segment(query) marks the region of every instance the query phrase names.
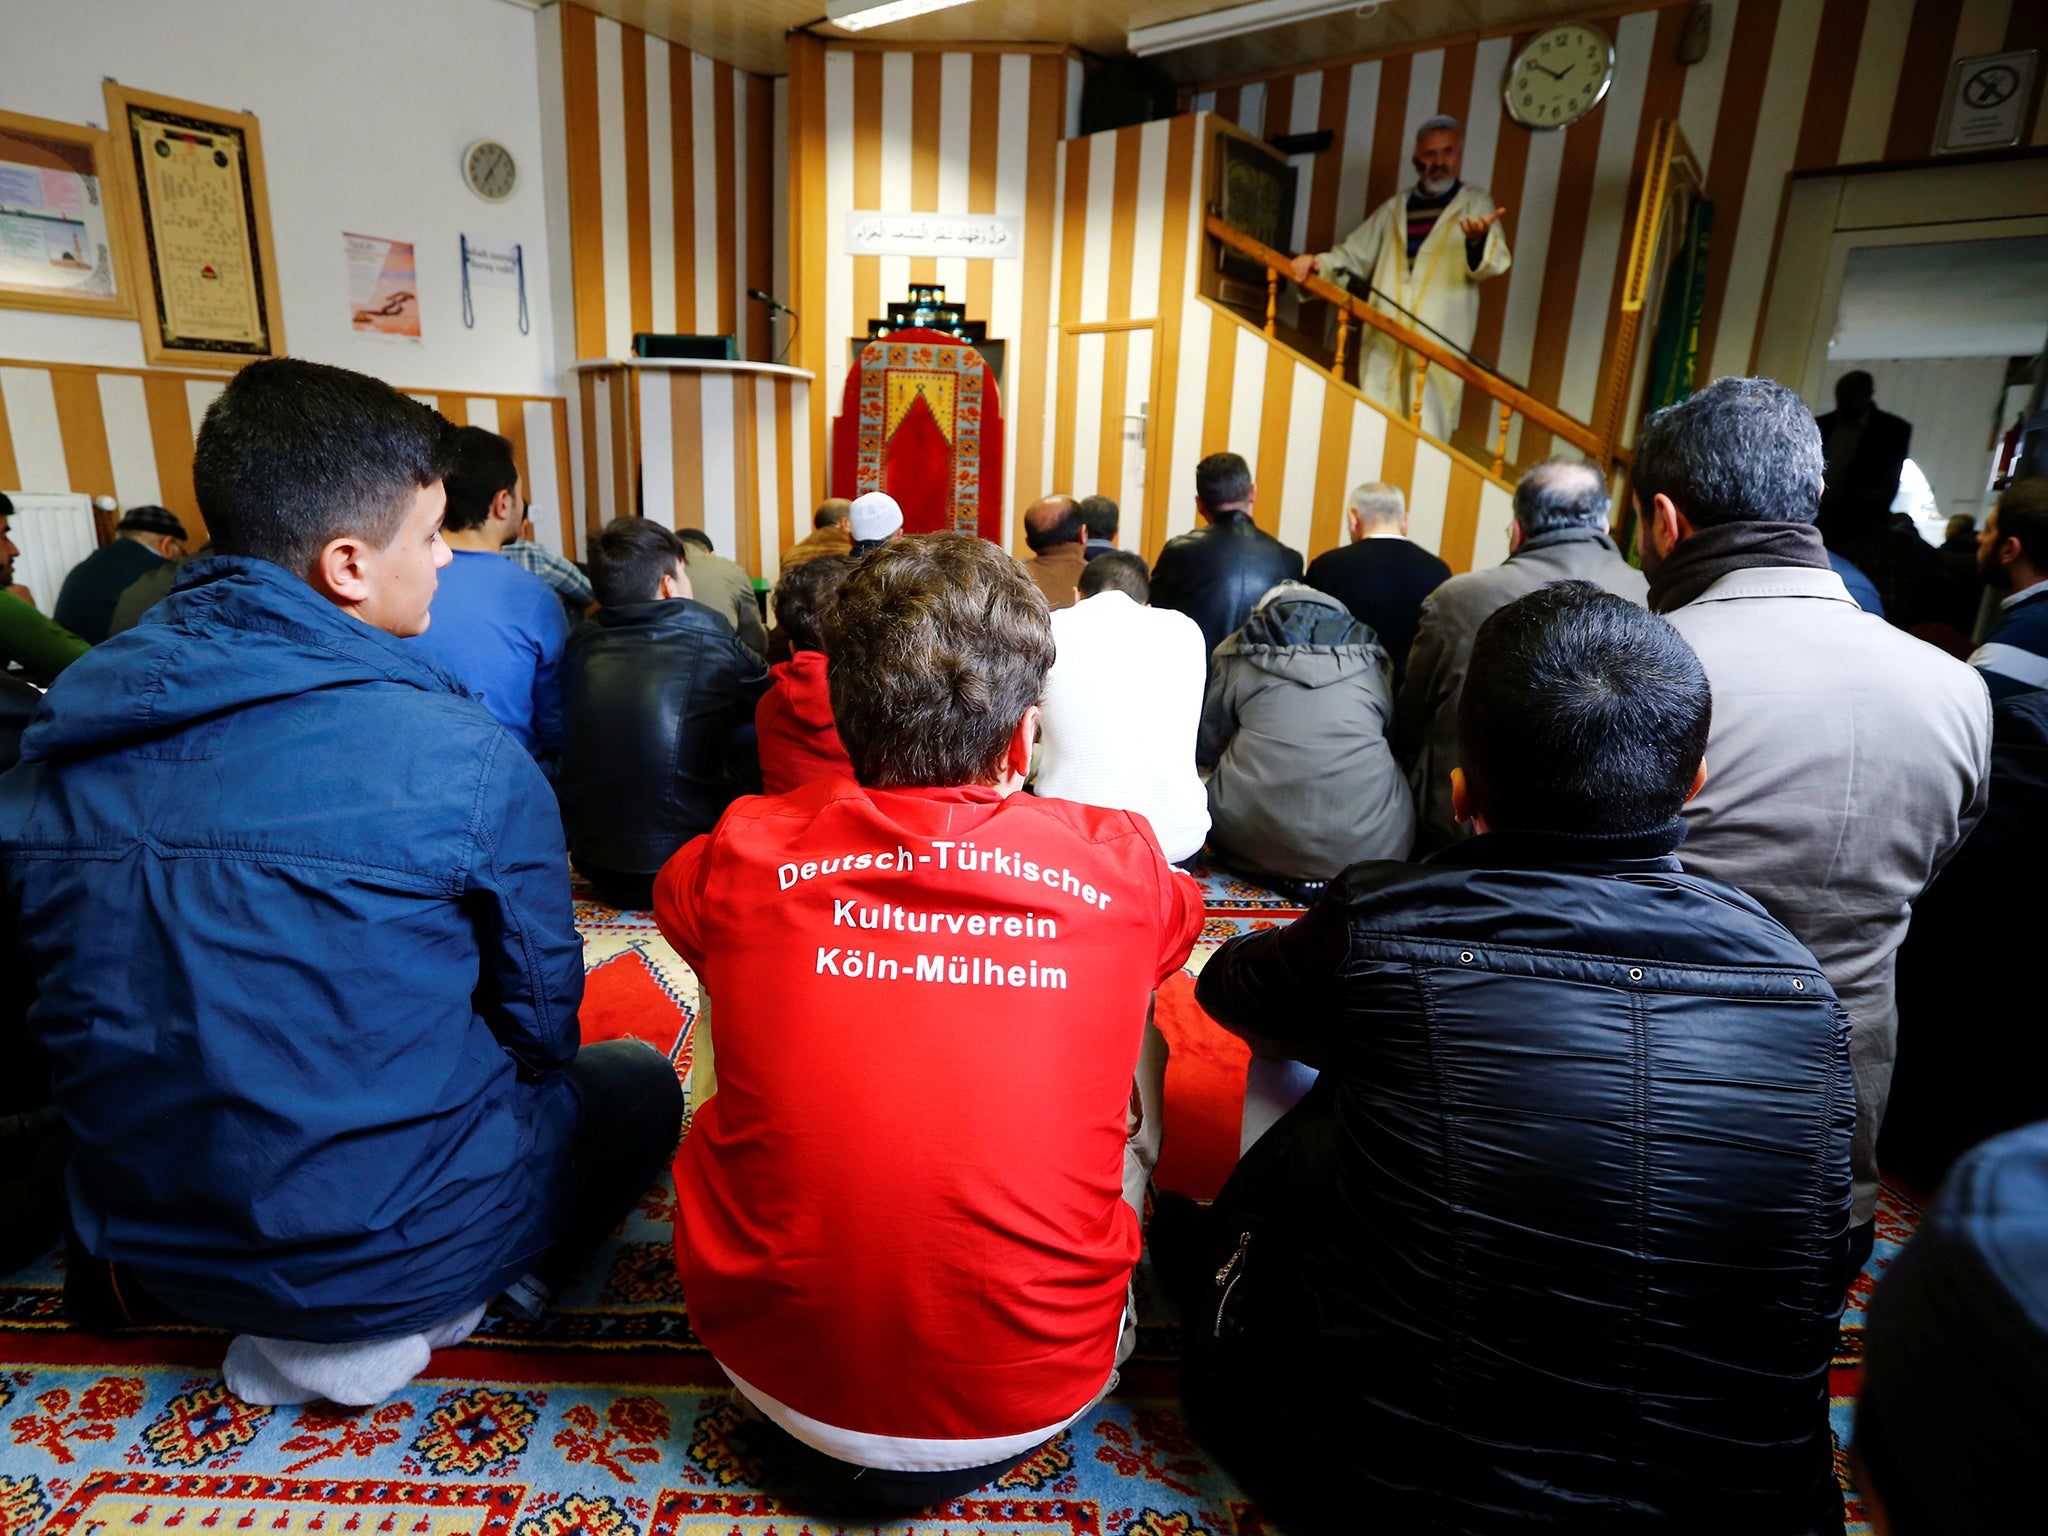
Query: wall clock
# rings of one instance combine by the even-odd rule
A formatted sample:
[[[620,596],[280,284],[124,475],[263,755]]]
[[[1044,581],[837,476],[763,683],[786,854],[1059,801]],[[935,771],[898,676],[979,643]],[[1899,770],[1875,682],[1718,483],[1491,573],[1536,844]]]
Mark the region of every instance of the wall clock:
[[[511,152],[499,142],[480,138],[463,152],[462,169],[465,182],[473,193],[487,202],[503,202],[513,195],[517,185],[517,167]]]
[[[1613,80],[1615,57],[1610,38],[1594,27],[1580,23],[1563,23],[1540,32],[1511,63],[1502,95],[1508,112],[1519,123],[1533,129],[1560,129],[1584,117],[1601,103]]]

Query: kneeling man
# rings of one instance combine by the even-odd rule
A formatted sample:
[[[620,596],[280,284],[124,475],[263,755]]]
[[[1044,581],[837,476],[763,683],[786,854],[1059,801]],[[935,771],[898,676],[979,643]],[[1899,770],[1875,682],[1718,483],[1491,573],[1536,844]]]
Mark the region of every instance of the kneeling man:
[[[54,1098],[76,1142],[67,1174],[73,1241],[65,1288],[74,1323],[93,1327],[179,1316],[239,1332],[225,1366],[229,1386],[252,1401],[370,1403],[399,1388],[511,1286],[530,1308],[592,1251],[657,1175],[680,1127],[681,1091],[666,1057],[632,1041],[578,1047],[583,971],[555,797],[528,752],[457,679],[415,646],[450,554],[441,534],[451,430],[439,415],[373,378],[284,358],[248,365],[208,409],[194,452],[194,489],[219,556],[188,563],[167,600],[67,670],[22,741],[22,763],[0,781],[0,850],[37,992],[27,1018],[51,1057]]]
[[[677,1162],[677,1258],[695,1329],[746,1400],[805,1448],[814,1484],[901,1504],[936,1503],[980,1486],[1075,1421],[1114,1384],[1139,1233],[1142,1175],[1126,1183],[1130,1104],[1151,991],[1186,960],[1202,921],[1200,895],[1136,814],[1017,793],[1029,769],[1042,688],[1054,651],[1046,603],[1017,562],[992,543],[940,532],[902,540],[869,553],[849,575],[825,624],[833,716],[854,769],[781,796],[744,799],[665,867],[655,887],[658,923],[699,976],[713,1014],[719,1087],[698,1111]]]
[[[1226,942],[1206,965],[1196,995],[1210,1014],[1261,1050],[1322,1068],[1310,1095],[1249,1150],[1209,1218],[1171,1259],[1172,1206],[1155,1225],[1155,1256],[1204,1327],[1189,1330],[1188,1405],[1274,1519],[1291,1531],[1841,1532],[1829,1421],[1829,1373],[1846,1278],[1853,1092],[1846,1015],[1813,958],[1753,898],[1680,868],[1681,808],[1703,780],[1711,696],[1701,664],[1670,624],[1585,582],[1544,587],[1495,613],[1478,631],[1460,709],[1457,809],[1481,834],[1420,864],[1357,864],[1296,924]]]

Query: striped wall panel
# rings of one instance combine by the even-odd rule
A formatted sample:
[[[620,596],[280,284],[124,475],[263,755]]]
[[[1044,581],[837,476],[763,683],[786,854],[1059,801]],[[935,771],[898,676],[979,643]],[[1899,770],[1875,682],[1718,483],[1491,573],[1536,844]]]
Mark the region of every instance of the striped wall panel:
[[[206,535],[190,480],[194,440],[205,409],[226,385],[221,375],[0,361],[0,489],[112,496],[123,507],[155,503],[168,507],[185,521],[195,546]],[[538,540],[560,551],[574,548],[567,409],[561,398],[415,392],[414,396],[454,421],[486,427],[510,439],[527,488]]]
[[[579,6],[565,2],[560,21],[576,359],[628,356],[634,332],[736,335],[741,357],[765,362],[787,338],[746,290],[786,291],[776,213],[782,181],[776,172],[775,84]]]
[[[1474,351],[1570,414],[1589,421],[1615,339],[1633,169],[1655,119],[1675,117],[1705,167],[1716,210],[1701,351],[1713,376],[1750,371],[1788,171],[1921,157],[1931,154],[1952,61],[1963,56],[2048,45],[2048,7],[2037,0],[1716,0],[1708,57],[1688,69],[1677,62],[1676,43],[1689,9],[1683,3],[1645,6],[1603,19],[1618,53],[1615,83],[1602,107],[1562,133],[1529,133],[1502,116],[1499,87],[1511,55],[1534,33],[1466,38],[1418,51],[1338,61],[1300,72],[1220,83],[1195,92],[1191,101],[1261,135],[1329,129],[1336,143],[1320,155],[1295,157],[1303,175],[1296,213],[1296,249],[1325,250],[1411,177],[1406,160],[1416,124],[1441,111],[1467,123],[1466,175],[1510,210],[1505,222],[1516,260],[1510,274],[1486,285]],[[2048,106],[2037,70],[2030,142],[2048,145]],[[1480,430],[1476,392],[1467,392],[1465,430]]]
[[[790,224],[788,238],[797,308],[806,316],[793,359],[818,376],[811,398],[809,461],[818,495],[823,493],[831,419],[838,414],[850,361],[849,343],[914,281],[938,281],[1005,345],[1005,542],[1016,546],[1015,512],[1048,489],[1053,442],[1047,429],[1057,387],[1055,286],[1062,207],[1057,155],[1079,107],[1080,65],[1061,50],[923,52],[834,43],[792,35],[787,95]],[[1025,221],[1021,260],[848,256],[843,249],[846,213],[851,210],[1012,213]]]
[[[597,446],[586,458],[583,532],[586,538],[614,516],[643,514],[670,528],[702,528],[719,551],[772,584],[779,572],[781,551],[812,530],[808,423],[810,382],[794,370],[604,367],[579,369],[579,402],[587,440]]]

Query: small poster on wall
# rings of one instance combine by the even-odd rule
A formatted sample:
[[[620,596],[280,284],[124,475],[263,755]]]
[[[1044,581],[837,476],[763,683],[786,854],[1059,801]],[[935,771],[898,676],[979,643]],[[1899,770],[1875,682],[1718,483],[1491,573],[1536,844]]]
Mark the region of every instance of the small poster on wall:
[[[0,305],[115,316],[134,313],[120,270],[118,221],[112,218],[104,196],[103,161],[111,159],[108,136],[101,132],[0,111]]]
[[[352,328],[356,333],[417,342],[421,337],[414,244],[345,232],[343,237],[349,277]]]

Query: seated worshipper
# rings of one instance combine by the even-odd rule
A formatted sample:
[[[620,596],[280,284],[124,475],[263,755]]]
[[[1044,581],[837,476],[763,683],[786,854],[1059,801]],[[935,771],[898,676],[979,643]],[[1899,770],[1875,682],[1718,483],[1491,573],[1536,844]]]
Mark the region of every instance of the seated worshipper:
[[[1631,478],[1652,610],[1666,615],[1693,648],[1713,685],[1712,782],[1686,806],[1685,869],[1746,890],[1798,937],[1824,969],[1850,1017],[1858,1115],[1854,1147],[1856,1268],[1871,1251],[1879,1179],[1875,1151],[1896,1054],[1895,959],[1916,902],[1982,815],[1991,735],[1990,707],[1982,681],[1962,662],[1858,609],[1829,565],[1815,520],[1824,478],[1819,431],[1797,395],[1776,381],[1729,376],[1648,417],[1638,435]]]
[[[1994,700],[2006,699],[2023,690],[2048,687],[2048,477],[2034,477],[2009,483],[1988,516],[1978,541],[1978,568],[1999,599],[1999,612],[1982,643],[1968,659],[1982,674]]]
[[[1100,493],[1081,498],[1079,508],[1087,536],[1085,548],[1086,558],[1091,561],[1116,549],[1121,510],[1113,499]]]
[[[1510,557],[1498,567],[1455,575],[1441,585],[1424,603],[1397,706],[1394,736],[1415,800],[1419,824],[1418,848],[1424,851],[1448,845],[1467,834],[1453,817],[1448,777],[1456,762],[1457,711],[1474,635],[1487,616],[1524,594],[1556,580],[1588,580],[1631,601],[1642,602],[1648,586],[1642,573],[1629,565],[1607,532],[1611,498],[1601,472],[1578,460],[1558,458],[1538,463],[1523,474],[1516,487]]]
[[[1206,792],[1194,765],[1207,670],[1200,629],[1186,615],[1148,606],[1148,572],[1138,555],[1114,550],[1087,562],[1079,581],[1080,602],[1051,616],[1056,655],[1040,706],[1041,743],[1033,788],[1043,796],[1143,814],[1171,861],[1184,864],[1200,851],[1210,826]]]
[[[1406,858],[1416,835],[1413,803],[1386,736],[1393,709],[1389,659],[1372,632],[1329,595],[1290,581],[1265,594],[1243,627],[1214,652],[1195,757],[1214,770],[1207,783],[1211,853],[1226,867],[1302,901],[1312,900],[1323,884],[1358,860]]]
[[[9,533],[15,509],[10,498],[0,493],[0,666],[16,665],[32,678],[48,682],[90,649],[89,643],[45,617],[36,607],[29,589],[14,583],[14,563],[20,552]]]
[[[1186,961],[1203,919],[1198,887],[1170,865],[1141,817],[1022,793],[1053,643],[1044,602],[1011,555],[974,536],[937,533],[905,539],[857,563],[825,622],[834,715],[855,769],[788,795],[744,800],[662,870],[655,900],[660,929],[699,975],[715,1038],[718,1079],[677,1159],[676,1255],[695,1330],[743,1397],[771,1422],[792,1480],[881,1502],[929,1506],[982,1486],[1054,1438],[1104,1395],[1134,1340],[1127,1300],[1156,1125],[1132,1135],[1131,1108],[1152,990]]]
[[[1876,1536],[1974,1536],[2039,1528],[2040,1498],[2024,1468],[2039,1451],[2042,1426],[2048,1423],[2048,1121],[1986,1141],[1962,1159],[1906,1248],[1894,1257],[1868,1305],[1862,1376],[1850,1449],[1854,1482]]]
[[[1845,1016],[1823,974],[1791,934],[1741,891],[1680,869],[1681,805],[1701,782],[1712,698],[1701,666],[1669,624],[1586,582],[1560,582],[1518,599],[1481,625],[1461,703],[1457,809],[1481,834],[1422,863],[1360,863],[1293,925],[1226,941],[1196,986],[1202,1008],[1259,1052],[1322,1069],[1308,1096],[1248,1151],[1210,1211],[1163,1201],[1153,1224],[1154,1263],[1202,1327],[1188,1331],[1184,1395],[1194,1429],[1288,1532],[1841,1532],[1844,1512],[1832,1465],[1829,1376],[1845,1285],[1853,1100]]]
[[[1076,584],[1087,562],[1086,547],[1087,529],[1076,500],[1068,495],[1051,495],[1040,500],[1027,509],[1023,522],[1025,541],[1034,554],[1023,566],[1053,612],[1070,607],[1077,601]]]
[[[374,1403],[424,1368],[430,1348],[463,1337],[500,1292],[530,1311],[581,1264],[646,1190],[679,1134],[682,1095],[666,1057],[633,1041],[578,1047],[583,957],[550,788],[519,743],[410,637],[429,628],[443,544],[444,479],[455,458],[444,419],[376,379],[292,358],[249,363],[206,410],[192,464],[197,503],[221,553],[193,565],[150,619],[74,664],[23,739],[23,762],[0,780],[0,854],[34,988],[28,1025],[50,1058],[56,1103],[71,1136],[66,1307],[73,1325],[95,1331],[180,1317],[236,1333],[223,1367],[229,1388],[250,1403]]]
[[[1232,453],[1216,453],[1199,461],[1195,475],[1196,506],[1204,525],[1167,541],[1151,572],[1151,601],[1154,607],[1184,612],[1200,626],[1209,653],[1243,625],[1256,603],[1277,583],[1302,579],[1303,557],[1254,525],[1251,510],[1257,491],[1244,458]]]
[[[1987,1137],[2048,1116],[2048,1032],[2041,1028],[2042,989],[2032,965],[1986,945],[1992,934],[2048,934],[2048,884],[2039,875],[2048,864],[2048,689],[2013,694],[1993,707],[1988,801],[1983,819],[1917,903],[1897,960],[1898,1034],[1891,1088],[1877,1149],[1877,1162],[1887,1175],[1925,1192],[1939,1187],[1955,1157]]]
[[[851,540],[848,553],[862,555],[902,537],[904,520],[901,508],[894,498],[883,492],[869,492],[853,500],[848,509],[848,526]]]
[[[690,592],[684,595],[726,618],[742,644],[757,657],[764,657],[768,646],[767,634],[751,576],[740,565],[715,553],[710,537],[698,528],[677,530],[683,544],[690,581]]]
[[[769,667],[769,687],[755,708],[755,725],[763,789],[766,794],[783,794],[830,774],[852,776],[852,767],[833,720],[822,634],[824,618],[853,564],[849,556],[818,556],[782,571],[775,592],[774,604],[780,630],[786,633],[793,652],[790,659]]]
[[[570,627],[554,589],[501,554],[525,521],[520,478],[508,440],[479,427],[454,428],[455,460],[447,478],[447,512],[443,535],[453,557],[434,596],[435,624],[411,643],[462,681],[533,757],[551,770],[563,744],[560,665]]]
[[[1305,583],[1335,597],[1376,634],[1391,658],[1396,691],[1405,678],[1406,664],[1426,598],[1453,575],[1447,563],[1407,539],[1408,516],[1404,494],[1398,486],[1376,482],[1359,485],[1351,492],[1346,519],[1352,543],[1320,555],[1309,566]]]
[[[814,531],[780,556],[783,568],[824,555],[845,555],[851,552],[852,539],[847,525],[852,502],[843,498],[829,498],[820,503],[814,513]]]
[[[115,606],[108,628],[108,636],[124,633],[139,623],[143,615],[169,595],[186,560],[162,563],[133,582],[124,590]],[[208,539],[185,559],[194,560],[209,558],[216,552],[212,540]]]
[[[534,527],[531,515],[522,518],[519,537],[507,543],[502,550],[505,557],[545,582],[554,590],[572,624],[583,616],[596,600],[587,576],[574,563],[537,542],[533,537]]]
[[[576,867],[612,906],[645,911],[651,904],[653,876],[679,847],[712,827],[733,799],[759,787],[752,723],[768,679],[760,659],[741,644],[727,618],[694,600],[681,539],[657,522],[630,516],[615,519],[589,543],[589,564],[600,607],[571,638],[563,670],[568,739],[557,784],[568,842]]]
[[[113,538],[72,568],[62,585],[52,617],[57,624],[95,645],[107,638],[115,609],[126,587],[149,573],[174,567],[184,554],[186,534],[182,521],[162,506],[131,507],[121,518]]]

